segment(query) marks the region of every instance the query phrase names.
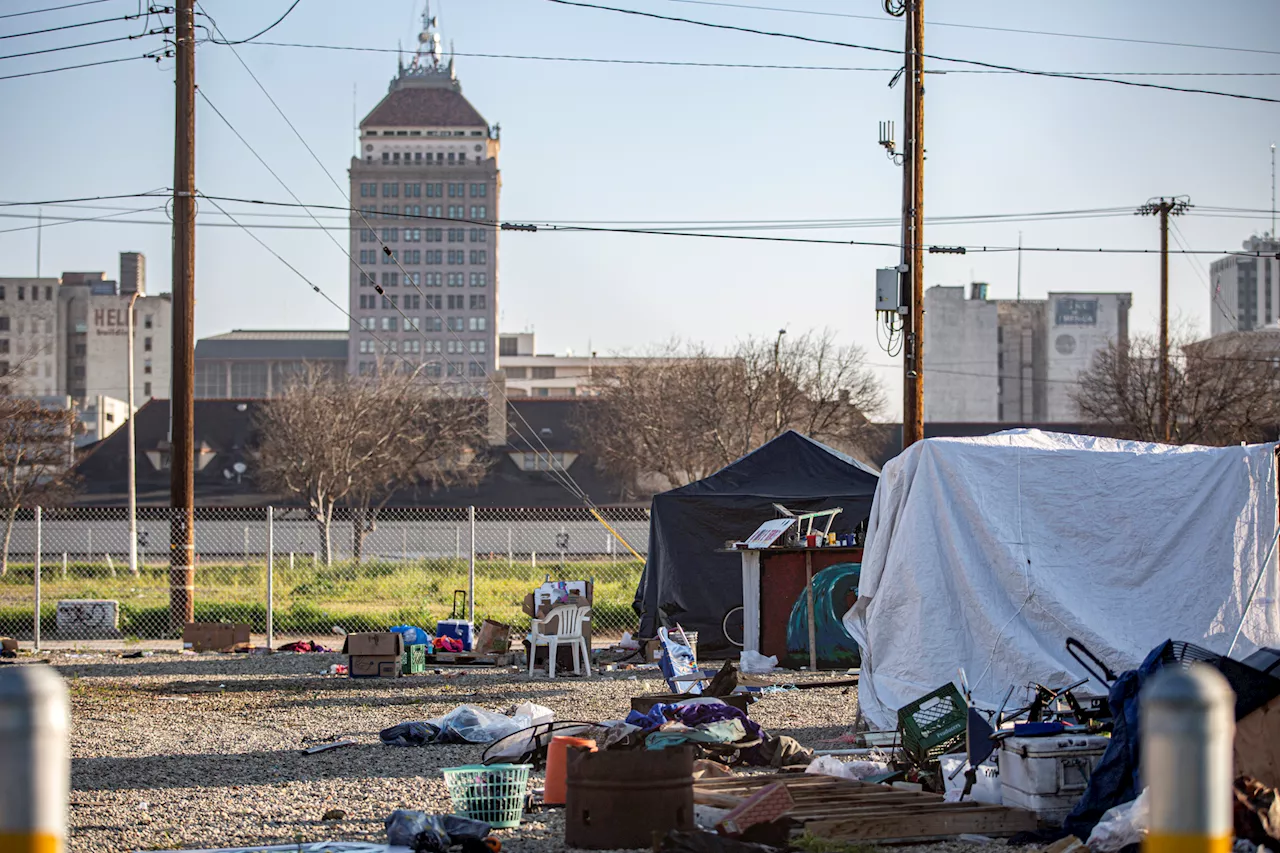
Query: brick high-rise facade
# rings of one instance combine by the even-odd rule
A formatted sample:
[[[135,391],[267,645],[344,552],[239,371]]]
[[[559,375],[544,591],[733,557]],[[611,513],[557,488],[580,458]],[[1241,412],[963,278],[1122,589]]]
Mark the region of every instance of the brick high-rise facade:
[[[351,225],[351,268],[349,308],[356,321],[350,337],[348,368],[352,374],[370,374],[379,362],[388,365],[425,364],[425,376],[465,383],[483,393],[485,375],[494,370],[497,356],[499,196],[499,134],[463,96],[451,60],[443,63],[434,20],[427,18],[420,47],[409,66],[401,65],[386,95],[360,123],[360,156],[352,159],[350,171]]]

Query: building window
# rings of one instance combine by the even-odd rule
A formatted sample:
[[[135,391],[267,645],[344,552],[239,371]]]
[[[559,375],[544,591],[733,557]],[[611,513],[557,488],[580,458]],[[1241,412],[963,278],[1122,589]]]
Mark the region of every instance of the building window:
[[[555,469],[564,470],[565,455],[561,452],[549,453],[537,453],[527,452],[523,454],[521,468],[526,471],[549,471]]]
[[[398,297],[393,295],[394,296],[382,296],[381,307],[385,310],[397,308],[398,302],[397,304]]]
[[[148,381],[144,383],[143,396],[148,398],[152,396],[152,383]]]
[[[360,183],[360,197],[365,198],[376,196],[376,183]]]
[[[148,336],[144,338],[144,352],[151,352],[153,346],[152,342],[152,338]]]
[[[412,331],[419,331],[420,323],[419,318],[403,317],[403,331],[407,332]]]
[[[470,263],[474,265],[482,265],[487,263],[487,250],[470,250]]]
[[[440,317],[436,316],[434,317],[428,317],[424,318],[424,331],[437,332],[442,332],[442,321]],[[438,346],[439,342],[437,341],[437,352],[439,351]]]
[[[464,250],[448,250],[447,261],[449,265],[460,265],[465,263],[466,259]]]
[[[153,320],[151,314],[144,315],[144,329],[151,329],[153,325]]]
[[[486,342],[482,339],[468,341],[468,351],[473,354],[484,354],[486,351]]]
[[[403,352],[408,353],[417,354],[421,352],[421,341],[417,339],[412,339],[404,341]]]
[[[447,308],[450,310],[462,310],[464,307],[464,297],[461,295],[455,295],[451,294],[447,296]]]
[[[46,286],[45,291],[45,301],[52,301],[52,286]]]
[[[385,316],[381,318],[381,327],[383,331],[394,331],[396,326],[396,318],[389,316]]]
[[[370,354],[373,350],[373,341],[364,339],[359,341],[359,352],[362,354]]]
[[[375,297],[369,295],[361,294],[358,298],[358,304],[360,309],[369,309],[375,307],[373,303]]]
[[[465,330],[465,319],[462,317],[451,316],[446,319],[448,320],[447,324],[449,331],[461,332]]]
[[[472,294],[469,298],[469,306],[471,310],[485,310],[487,300],[485,294]]]
[[[448,231],[448,242],[455,243],[465,242],[465,229],[460,229],[450,228]]]
[[[500,346],[499,355],[506,357],[513,357],[518,355],[518,339],[514,337],[502,336],[499,341]],[[523,372],[518,378],[524,378]],[[523,371],[524,367],[519,369]]]
[[[416,265],[421,263],[421,250],[406,250],[404,254],[404,263],[411,265]]]
[[[18,296],[18,301],[25,301],[25,286],[18,286],[17,290]]]
[[[472,317],[468,319],[469,332],[486,331],[486,317]]]
[[[383,287],[397,287],[399,283],[399,274],[396,272],[382,272],[382,283]]]
[[[473,272],[469,274],[469,282],[471,287],[485,287],[487,284],[487,274],[483,272]]]
[[[464,216],[465,206],[461,205],[448,205],[448,218],[461,218]]]
[[[376,235],[374,231],[366,228],[360,230],[360,242],[372,242],[376,241]]]
[[[475,219],[485,219],[487,216],[487,207],[483,205],[478,206],[471,206],[470,211],[470,218]]]
[[[440,378],[442,374],[442,368],[441,364],[437,362],[433,362],[426,366],[426,372],[429,378]]]
[[[429,340],[425,342],[425,351],[429,353],[440,354],[442,351],[441,342],[438,340]]]
[[[398,259],[398,253],[394,250],[383,252],[383,264],[394,264]]]
[[[419,310],[421,307],[421,297],[416,294],[406,294],[404,298],[403,305],[406,310]]]
[[[0,301],[4,300],[6,296],[6,290],[4,286],[0,284]]]
[[[424,253],[424,263],[428,265],[439,265],[443,263],[443,250],[429,250]]]
[[[231,382],[230,397],[235,398],[265,398],[267,394],[267,365],[263,362],[232,362],[231,367]]]
[[[522,380],[527,378],[527,369],[524,367],[511,367],[506,369],[507,378]],[[510,355],[516,355],[513,351]]]
[[[386,151],[383,151],[381,157],[384,164],[390,162],[390,153]]]
[[[361,249],[359,252],[359,264],[376,264],[376,250],[368,249]]]
[[[393,198],[399,196],[399,187],[398,183],[384,183],[382,186],[382,196],[385,198]]]
[[[555,379],[555,367],[550,367],[536,366],[532,368],[532,379]]]
[[[360,328],[371,331],[376,329],[377,321],[376,317],[362,317],[359,322]]]
[[[462,287],[464,282],[464,274],[460,272],[452,272],[448,274],[447,287]]]
[[[453,340],[449,340],[447,343],[447,352],[450,354],[461,354],[464,350],[462,341]]]
[[[6,332],[10,331],[10,318],[6,315],[4,316],[0,316],[0,332]]]
[[[484,183],[474,183],[470,185],[470,194],[472,198],[481,197],[485,197],[487,193],[487,185]]]
[[[421,197],[421,188],[420,184],[414,183],[405,183],[404,188],[404,197],[408,198],[413,197]]]
[[[487,242],[487,233],[486,229],[480,228],[470,229],[470,242]]]
[[[421,230],[416,228],[406,228],[403,235],[405,242],[421,242]]]
[[[442,286],[442,273],[436,272],[427,272],[425,275],[425,286],[432,287],[438,287]],[[428,251],[428,255],[433,254]]]
[[[463,375],[461,362],[448,362],[448,376],[453,377],[459,377]]]
[[[360,287],[372,287],[376,285],[376,273],[366,272],[361,271],[360,276],[361,278],[360,283]]]

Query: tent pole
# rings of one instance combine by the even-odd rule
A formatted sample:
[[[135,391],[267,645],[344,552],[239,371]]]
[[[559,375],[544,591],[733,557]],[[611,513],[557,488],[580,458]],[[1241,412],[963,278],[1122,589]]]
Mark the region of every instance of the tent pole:
[[[812,558],[812,552],[806,549],[805,554],[807,606],[808,614],[808,638],[810,665],[810,671],[817,671],[816,630],[815,600],[812,583],[813,579]]]

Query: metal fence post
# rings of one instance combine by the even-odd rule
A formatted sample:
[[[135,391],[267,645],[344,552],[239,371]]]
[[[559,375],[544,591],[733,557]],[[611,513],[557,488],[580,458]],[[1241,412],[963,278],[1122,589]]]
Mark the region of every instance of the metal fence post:
[[[42,516],[41,507],[35,507],[35,544],[33,568],[34,596],[35,600],[33,624],[33,646],[35,651],[40,651],[41,641],[41,621],[42,599],[40,554],[42,549]]]
[[[469,613],[468,620],[474,624],[475,618],[475,581],[476,541],[475,506],[468,506],[468,518],[470,531],[469,562],[469,586],[468,601]]]
[[[267,531],[267,561],[266,565],[267,577],[266,604],[266,641],[269,650],[274,644],[273,610],[274,606],[274,545],[273,510],[269,505],[266,509]]]
[[[1190,670],[1168,669],[1157,674],[1141,695],[1141,776],[1148,786],[1149,834],[1143,845],[1144,853],[1226,853],[1232,849],[1233,805],[1232,783],[1234,724],[1234,697],[1225,677],[1209,666],[1195,665]]]

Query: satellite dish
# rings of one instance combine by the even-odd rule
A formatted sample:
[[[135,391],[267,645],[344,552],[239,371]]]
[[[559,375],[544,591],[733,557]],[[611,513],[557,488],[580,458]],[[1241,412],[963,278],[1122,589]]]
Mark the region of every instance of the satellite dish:
[[[247,466],[242,462],[237,462],[233,464],[232,469],[238,474],[243,474],[247,470]]]

